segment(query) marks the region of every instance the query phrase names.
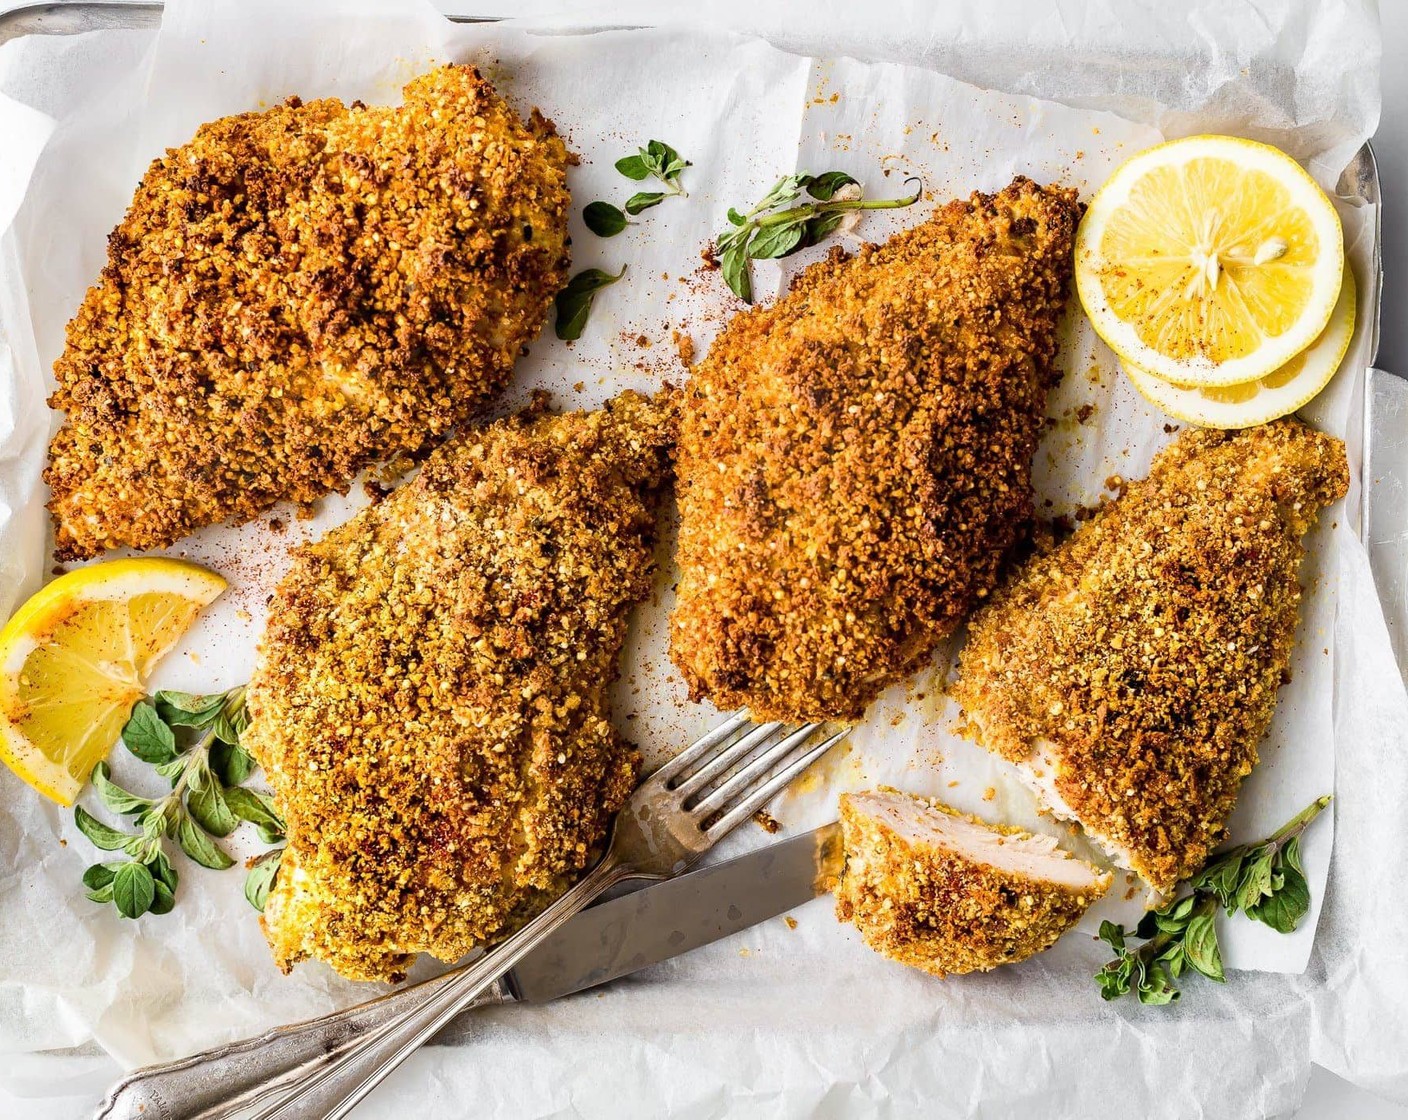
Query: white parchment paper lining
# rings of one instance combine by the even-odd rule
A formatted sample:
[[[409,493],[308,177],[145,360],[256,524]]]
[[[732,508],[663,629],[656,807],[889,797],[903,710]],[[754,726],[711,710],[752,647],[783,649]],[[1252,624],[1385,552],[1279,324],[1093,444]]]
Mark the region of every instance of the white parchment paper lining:
[[[910,211],[868,217],[857,233],[871,239],[921,219],[935,200],[1001,186],[1017,173],[1094,188],[1127,155],[1165,136],[1224,129],[1273,140],[1305,160],[1326,187],[1377,121],[1377,27],[1359,4],[1222,4],[1010,4],[960,16],[902,2],[882,14],[839,4],[524,5],[533,25],[453,27],[415,0],[183,1],[170,5],[161,34],[110,31],[73,40],[26,40],[0,50],[0,220],[10,223],[0,243],[0,609],[38,585],[49,567],[40,467],[52,420],[43,403],[63,331],[148,160],[208,119],[298,94],[395,101],[400,84],[436,60],[477,61],[521,108],[541,105],[584,157],[572,180],[576,204],[630,193],[611,162],[651,136],[667,140],[691,158],[688,202],[670,201],[611,242],[574,229],[576,265],[629,266],[629,280],[603,295],[583,341],[569,349],[547,336],[520,366],[509,403],[544,385],[568,408],[683,376],[670,337],[682,330],[702,349],[734,305],[697,257],[728,205],[755,199],[782,171],[846,168],[876,195],[901,192],[907,174],[923,178],[927,200]],[[1176,1010],[1102,1006],[1089,979],[1103,948],[1076,932],[1043,958],[988,976],[938,982],[878,960],[818,902],[798,911],[796,931],[778,920],[599,992],[540,1008],[513,1008],[463,1023],[460,1046],[427,1050],[367,1105],[368,1116],[418,1107],[445,1116],[471,1101],[490,1115],[723,1115],[737,1109],[786,1115],[999,1115],[1027,1106],[1047,1115],[1249,1115],[1279,1112],[1296,1100],[1312,1057],[1373,1088],[1408,1093],[1402,1006],[1403,954],[1391,935],[1403,910],[1404,842],[1395,828],[1408,779],[1402,748],[1408,713],[1355,527],[1356,493],[1317,530],[1303,576],[1308,592],[1294,674],[1234,824],[1237,836],[1260,835],[1332,784],[1338,796],[1332,858],[1330,821],[1317,826],[1306,855],[1322,917],[1286,939],[1241,922],[1226,929],[1228,959],[1242,969],[1224,989],[1200,983]],[[83,1053],[95,1043],[123,1065],[168,1057],[368,995],[315,966],[278,976],[232,873],[186,872],[176,912],[132,925],[82,899],[75,880],[93,856],[65,813],[41,803],[6,772],[0,778],[0,1049],[10,1054],[0,1085],[31,1115],[75,1115],[115,1067]],[[791,830],[829,820],[837,790],[882,782],[944,795],[965,808],[1050,831],[1003,765],[949,736],[941,656],[932,671],[881,699],[863,730],[775,812]],[[1036,482],[1055,513],[1098,500],[1108,476],[1140,477],[1167,434],[1078,316],[1073,317]],[[173,550],[224,570],[234,586],[162,671],[160,685],[212,689],[244,680],[266,597],[294,540],[342,520],[359,502],[352,496],[281,536],[263,524],[205,531]],[[663,650],[669,571],[656,602],[640,610],[615,712],[650,757],[674,750],[715,717],[686,703]],[[1364,331],[1312,419],[1346,438],[1359,467]],[[1361,278],[1369,268],[1371,213],[1343,206],[1347,242]],[[806,257],[758,268],[759,295],[772,293]],[[590,32],[587,27],[657,24],[685,14],[702,26]],[[794,54],[730,33],[762,33]],[[729,849],[765,842],[752,832]]]

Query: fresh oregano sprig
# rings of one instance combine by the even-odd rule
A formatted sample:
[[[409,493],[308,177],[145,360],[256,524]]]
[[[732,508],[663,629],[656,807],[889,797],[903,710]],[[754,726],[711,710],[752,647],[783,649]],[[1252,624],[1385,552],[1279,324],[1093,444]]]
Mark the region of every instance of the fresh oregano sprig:
[[[714,247],[725,280],[731,290],[748,304],[754,301],[749,261],[782,258],[823,240],[841,226],[850,212],[908,207],[919,199],[923,184],[915,178],[906,182],[917,184],[911,194],[898,199],[865,200],[860,183],[846,172],[832,171],[819,175],[802,174],[782,176],[753,208],[743,213],[732,207],[726,212],[731,228],[718,236]],[[811,200],[797,204],[804,194]]]
[[[172,785],[169,793],[153,798],[139,796],[114,783],[107,763],[96,764],[91,782],[102,803],[114,813],[131,817],[136,832],[123,831],[101,822],[81,806],[75,807],[75,821],[80,831],[101,850],[121,852],[129,859],[99,863],[86,869],[82,880],[89,898],[100,903],[112,902],[123,917],[136,918],[145,913],[165,914],[174,906],[178,877],[164,846],[171,839],[191,860],[218,871],[233,866],[234,860],[217,841],[233,832],[243,820],[254,824],[265,843],[277,843],[284,838],[284,825],[267,798],[240,785],[255,771],[254,761],[238,742],[248,723],[243,687],[212,695],[165,691],[136,704],[123,730],[122,741],[131,754],[150,765]],[[271,886],[277,863],[272,871],[260,870]]]
[[[1231,916],[1240,912],[1283,933],[1291,933],[1310,908],[1310,893],[1300,860],[1300,835],[1331,801],[1329,795],[1319,798],[1261,843],[1237,845],[1215,856],[1188,884],[1191,892],[1145,914],[1131,936],[1122,925],[1103,920],[1098,935],[1118,954],[1095,975],[1103,998],[1109,1001],[1133,991],[1142,1004],[1167,1005],[1180,997],[1177,982],[1188,968],[1220,983],[1226,979],[1214,921],[1220,906]],[[1130,936],[1144,941],[1136,947],[1127,943]]]
[[[687,197],[688,193],[681,184],[680,177],[685,168],[692,165],[672,147],[659,140],[650,140],[646,147],[615,162],[616,170],[631,181],[643,181],[653,176],[665,188],[660,191],[643,191],[633,194],[626,202],[623,210],[605,201],[591,202],[583,211],[584,220],[590,231],[604,238],[617,235],[630,224],[627,216],[635,216],[661,203],[667,196]]]

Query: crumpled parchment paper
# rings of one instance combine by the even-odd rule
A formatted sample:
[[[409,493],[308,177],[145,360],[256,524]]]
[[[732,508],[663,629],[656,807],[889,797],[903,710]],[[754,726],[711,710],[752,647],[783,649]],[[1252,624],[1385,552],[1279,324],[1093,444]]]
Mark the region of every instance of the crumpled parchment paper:
[[[628,265],[627,281],[601,294],[583,340],[569,349],[547,335],[520,366],[505,408],[543,385],[567,408],[685,376],[672,335],[689,334],[701,352],[735,303],[698,257],[729,205],[753,201],[785,171],[851,170],[874,196],[902,193],[906,175],[922,177],[926,200],[909,210],[866,216],[856,235],[877,240],[955,194],[996,189],[1018,172],[1093,188],[1125,157],[1164,136],[1225,129],[1272,140],[1303,158],[1327,188],[1377,120],[1377,27],[1360,4],[1005,4],[979,14],[901,2],[882,13],[841,4],[521,4],[527,24],[452,26],[418,0],[177,0],[158,35],[126,31],[12,44],[0,52],[0,224],[0,591],[0,609],[32,590],[49,570],[40,468],[53,418],[43,404],[65,323],[103,261],[104,242],[148,160],[208,119],[300,94],[393,102],[402,83],[436,61],[476,61],[521,109],[540,105],[584,158],[571,177],[576,206],[633,191],[610,164],[652,136],[690,157],[688,201],[670,200],[609,242],[574,227],[574,267]],[[1242,969],[1222,988],[1193,981],[1185,1003],[1171,1010],[1102,1005],[1089,978],[1104,949],[1077,931],[1042,958],[990,975],[939,982],[875,958],[820,900],[797,911],[798,929],[775,921],[602,990],[540,1008],[509,1008],[462,1021],[455,1046],[425,1050],[364,1108],[370,1117],[418,1107],[428,1115],[661,1115],[1001,1115],[1023,1108],[1054,1116],[1262,1115],[1282,1111],[1296,1100],[1312,1058],[1374,1088],[1408,1094],[1402,1002],[1404,954],[1393,938],[1404,895],[1405,702],[1357,529],[1357,489],[1313,534],[1295,671],[1233,825],[1239,839],[1262,835],[1333,784],[1337,820],[1318,823],[1305,852],[1320,917],[1287,938],[1241,921],[1224,930],[1228,962]],[[6,772],[0,779],[0,1053],[0,1087],[26,1115],[77,1116],[116,1068],[183,1053],[372,995],[312,965],[278,976],[233,872],[184,871],[175,913],[128,924],[82,898],[76,878],[94,857],[67,813],[42,803]],[[885,695],[853,738],[775,808],[789,831],[830,820],[837,790],[887,782],[1051,832],[1004,765],[950,736],[942,654],[931,670]],[[1140,477],[1168,435],[1079,317],[1073,315],[1036,485],[1055,513],[1098,500],[1108,476]],[[157,685],[208,690],[242,681],[288,545],[340,521],[361,503],[357,490],[282,535],[258,524],[204,531],[172,550],[223,570],[233,588],[162,668]],[[651,758],[670,753],[717,717],[688,703],[663,651],[670,573],[663,569],[656,601],[639,611],[615,698],[616,716]],[[1311,418],[1347,438],[1358,474],[1367,333],[1361,329],[1342,372]],[[1372,212],[1342,206],[1347,242],[1363,288],[1372,250]],[[766,299],[811,256],[756,267],[757,294]],[[1138,913],[1140,900],[1112,899],[1102,912]],[[749,827],[728,851],[768,841]]]

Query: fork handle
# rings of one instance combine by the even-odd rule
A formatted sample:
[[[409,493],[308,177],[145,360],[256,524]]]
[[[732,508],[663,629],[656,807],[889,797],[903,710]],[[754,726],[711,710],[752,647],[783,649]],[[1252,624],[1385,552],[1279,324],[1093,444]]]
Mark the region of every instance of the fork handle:
[[[396,1067],[475,1000],[552,932],[610,887],[639,873],[610,853],[587,875],[518,932],[441,986],[419,1005],[381,1025],[308,1075],[293,1091],[271,1107],[258,1113],[253,1120],[341,1120]]]
[[[260,1035],[223,1045],[168,1063],[133,1070],[114,1085],[93,1120],[224,1120],[238,1115],[278,1091],[284,1091],[380,1027],[421,1004],[462,971],[462,967],[423,982],[318,1018],[276,1028]],[[514,998],[503,985],[493,984],[472,1003],[475,1008],[511,1002]]]

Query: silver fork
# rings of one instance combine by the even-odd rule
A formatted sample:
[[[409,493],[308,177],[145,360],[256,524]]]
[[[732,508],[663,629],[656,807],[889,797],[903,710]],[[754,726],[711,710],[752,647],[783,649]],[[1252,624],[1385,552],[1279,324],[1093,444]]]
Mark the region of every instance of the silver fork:
[[[613,885],[632,878],[666,879],[684,871],[728,833],[759,811],[850,731],[847,727],[816,740],[828,725],[751,724],[745,713],[737,713],[654,772],[640,785],[616,818],[606,854],[584,878],[518,932],[429,994],[419,1006],[379,1026],[303,1079],[293,1091],[255,1116],[254,1120],[341,1120],[392,1071],[561,924]]]

